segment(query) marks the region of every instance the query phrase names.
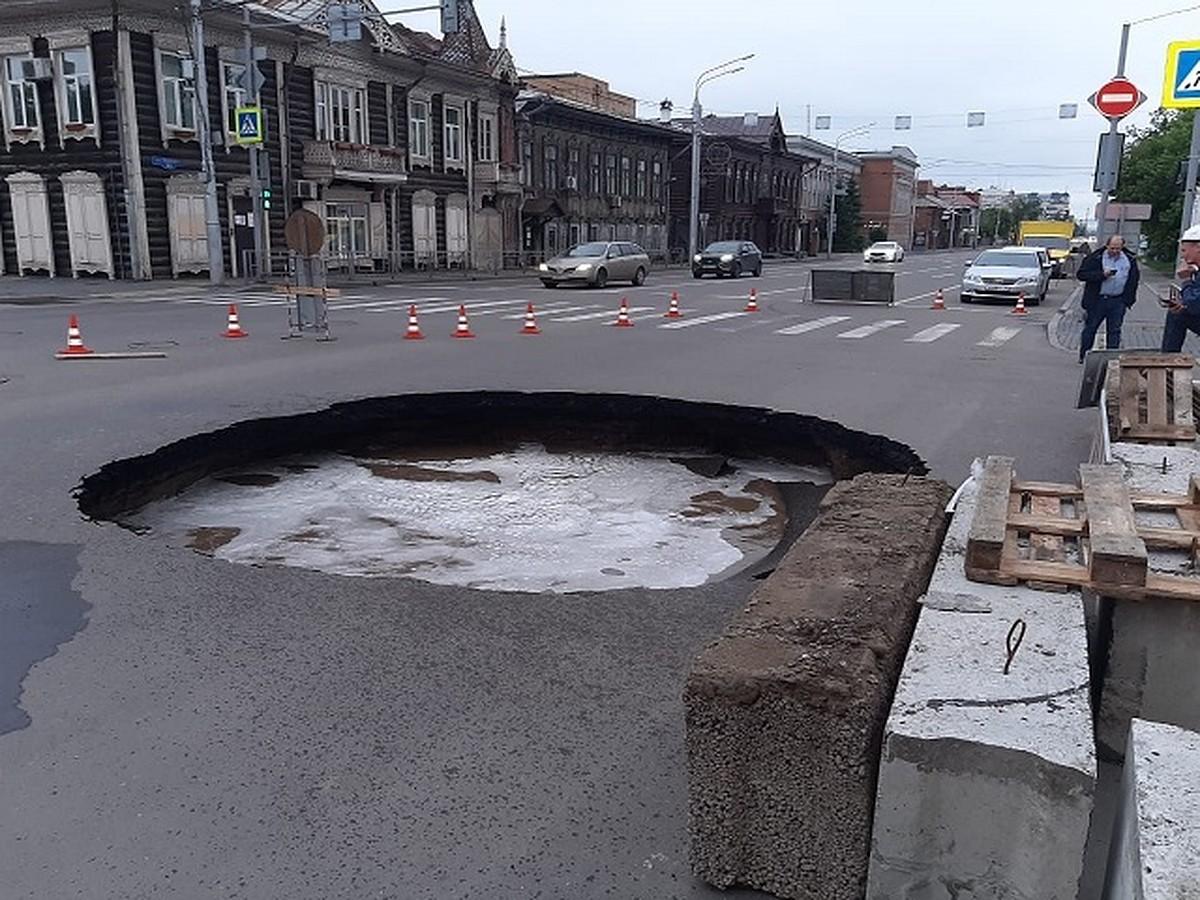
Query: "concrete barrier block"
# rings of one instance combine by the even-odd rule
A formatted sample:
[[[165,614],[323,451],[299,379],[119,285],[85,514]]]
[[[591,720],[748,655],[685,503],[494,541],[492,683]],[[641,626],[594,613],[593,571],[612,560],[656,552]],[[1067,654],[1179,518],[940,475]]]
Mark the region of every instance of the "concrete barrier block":
[[[1090,705],[1086,631],[1079,593],[1051,593],[968,582],[963,574],[967,540],[978,488],[971,483],[963,490],[920,614],[885,731],[879,775],[867,897],[871,900],[925,900],[1003,898],[1076,899],[1089,827],[1096,773]],[[1025,623],[1024,637],[1004,675],[1010,629],[1018,618]]]
[[[943,534],[949,487],[938,481],[897,476],[862,475],[829,491],[816,518],[718,641],[708,647],[695,662],[685,688],[692,870],[700,877],[722,888],[738,884],[760,888],[782,897],[861,900],[865,888],[875,779],[882,729],[916,614],[916,601],[925,588]]]
[[[1104,900],[1193,900],[1200,897],[1200,734],[1169,725],[1136,719],[1132,720],[1103,896]]]
[[[1096,726],[1098,746],[1107,758],[1120,758],[1126,747],[1131,719],[1138,717],[1200,731],[1200,667],[1197,663],[1197,649],[1200,645],[1200,605],[1175,600],[1117,601],[1102,598],[1100,616],[1103,630],[1110,634]],[[1122,466],[1131,492],[1188,494],[1191,476],[1200,471],[1200,453],[1189,447],[1160,447],[1121,442],[1112,445],[1113,460]],[[1148,560],[1150,569],[1171,569],[1179,560],[1151,551]]]

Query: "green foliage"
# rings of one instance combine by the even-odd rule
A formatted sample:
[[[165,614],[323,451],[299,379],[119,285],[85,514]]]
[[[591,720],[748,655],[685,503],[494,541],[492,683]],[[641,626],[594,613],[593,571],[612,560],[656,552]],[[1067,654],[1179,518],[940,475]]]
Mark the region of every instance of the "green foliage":
[[[1152,204],[1152,218],[1142,228],[1149,240],[1149,256],[1154,260],[1169,261],[1175,257],[1183,202],[1183,186],[1179,181],[1180,164],[1188,158],[1194,110],[1158,110],[1152,115],[1150,125],[1144,128],[1130,128],[1115,199],[1122,202]]]
[[[888,240],[886,228],[878,227],[868,228],[867,241],[871,243],[879,242]]]
[[[980,219],[980,237],[985,240],[994,238],[997,244],[1012,244],[1017,242],[1019,222],[1042,220],[1043,210],[1041,202],[1036,196],[1018,195],[1005,205],[983,210]]]
[[[833,248],[835,252],[851,252],[863,250],[864,242],[861,215],[861,196],[857,180],[851,179],[847,185],[845,192],[837,199],[836,214],[836,229]]]

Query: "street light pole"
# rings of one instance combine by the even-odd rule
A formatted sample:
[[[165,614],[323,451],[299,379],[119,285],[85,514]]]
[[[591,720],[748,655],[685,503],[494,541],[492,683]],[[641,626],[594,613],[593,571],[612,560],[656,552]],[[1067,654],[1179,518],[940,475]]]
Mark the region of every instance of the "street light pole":
[[[698,251],[698,229],[700,208],[700,170],[701,124],[702,110],[699,97],[700,89],[704,84],[721,77],[742,71],[744,67],[729,68],[753,58],[755,54],[749,54],[703,71],[696,80],[692,108],[691,164],[688,259],[690,264]]]
[[[201,10],[201,0],[189,0],[192,19],[195,86],[194,93],[197,105],[197,137],[200,144],[202,167],[205,186],[205,211],[210,279],[211,285],[221,285],[224,279],[223,254],[217,198],[215,170],[212,153],[211,126],[209,115],[208,88],[206,70],[206,58]]]
[[[858,126],[843,133],[835,139],[834,147],[829,210],[829,219],[827,229],[828,234],[827,243],[827,259],[831,258],[834,239],[836,231],[836,195],[838,180],[838,169],[840,145],[843,140],[856,136],[870,130],[876,124],[872,122],[865,125]]]

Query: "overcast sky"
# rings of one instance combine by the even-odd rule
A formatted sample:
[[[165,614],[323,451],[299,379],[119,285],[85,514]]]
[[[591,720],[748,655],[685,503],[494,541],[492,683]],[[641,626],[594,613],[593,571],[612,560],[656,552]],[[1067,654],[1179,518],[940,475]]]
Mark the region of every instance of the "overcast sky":
[[[492,43],[497,41],[500,17],[507,17],[510,48],[522,72],[581,71],[608,80],[613,90],[640,98],[639,115],[656,116],[658,102],[667,97],[686,114],[697,73],[730,58],[755,52],[745,71],[707,85],[701,97],[706,112],[729,114],[780,109],[788,133],[805,133],[807,113],[833,116],[833,131],[810,133],[823,141],[859,124],[877,123],[868,134],[847,144],[862,150],[907,144],[921,157],[923,177],[976,187],[998,186],[1020,190],[1070,190],[1075,215],[1095,214],[1091,182],[1098,136],[1108,123],[1087,105],[1087,97],[1115,72],[1121,22],[1193,5],[1185,0],[1096,0],[1074,4],[1050,0],[944,0],[828,2],[805,0],[605,0],[474,0]],[[1200,9],[1132,27],[1126,75],[1151,99],[1122,125],[1144,125],[1161,98],[1166,45],[1171,40],[1200,39]],[[436,32],[437,16],[405,16],[411,26]],[[1080,104],[1076,121],[1058,120],[1058,105],[1069,101]],[[986,112],[986,126],[968,129],[965,124],[968,111]],[[912,131],[893,131],[895,115],[912,115]],[[401,5],[390,0],[378,4],[384,10]]]

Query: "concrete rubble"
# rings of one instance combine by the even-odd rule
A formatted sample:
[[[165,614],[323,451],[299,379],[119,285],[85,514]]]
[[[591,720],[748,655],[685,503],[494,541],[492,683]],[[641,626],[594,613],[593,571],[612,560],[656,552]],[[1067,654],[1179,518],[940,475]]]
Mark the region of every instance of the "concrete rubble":
[[[878,784],[867,896],[870,900],[969,898],[1036,898],[1040,900],[1076,900],[1092,811],[1096,770],[1090,702],[1086,628],[1079,593],[1049,593],[969,582],[964,573],[966,543],[978,489],[973,481],[964,487],[926,597],[886,726]],[[1010,630],[1019,619],[1025,623],[1024,637],[1005,675]]]
[[[949,488],[939,481],[898,476],[862,475],[829,491],[815,520],[724,633],[695,660],[685,691],[692,869],[699,877],[723,889],[741,883],[782,897],[860,900],[865,888],[875,781],[881,734],[922,592],[934,563],[944,527]]]
[[[1168,725],[1134,719],[1131,724],[1113,840],[1110,849],[1103,900],[1193,900],[1200,897],[1200,734]]]

